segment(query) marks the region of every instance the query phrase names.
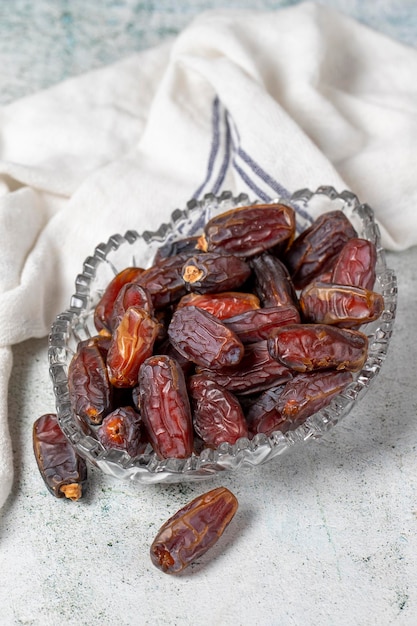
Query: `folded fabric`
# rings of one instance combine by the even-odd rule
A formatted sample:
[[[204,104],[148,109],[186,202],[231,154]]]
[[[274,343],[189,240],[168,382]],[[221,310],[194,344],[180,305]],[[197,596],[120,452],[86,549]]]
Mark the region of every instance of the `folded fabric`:
[[[12,360],[10,346],[27,338],[45,336],[55,315],[68,306],[76,274],[96,244],[118,231],[154,229],[191,198],[228,190],[266,201],[280,196],[284,198],[298,188],[332,185],[339,190],[349,188],[375,209],[386,248],[400,250],[417,243],[417,179],[415,171],[417,136],[417,51],[397,43],[329,9],[309,2],[274,12],[224,10],[204,13],[175,39],[103,69],[67,81],[55,87],[0,109],[0,504],[4,503],[12,482],[12,464],[7,423],[7,388]]]

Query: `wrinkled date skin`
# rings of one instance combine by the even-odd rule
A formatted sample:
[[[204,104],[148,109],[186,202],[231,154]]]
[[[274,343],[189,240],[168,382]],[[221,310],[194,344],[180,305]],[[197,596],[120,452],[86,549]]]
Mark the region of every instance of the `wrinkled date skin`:
[[[183,297],[178,303],[177,308],[181,308],[185,306],[196,306],[207,311],[219,319],[222,320],[256,309],[260,309],[260,302],[258,297],[251,293],[237,292],[230,291],[211,294],[203,294],[191,293]]]
[[[200,293],[213,293],[235,289],[239,288],[251,275],[251,270],[246,261],[241,258],[230,254],[208,253],[204,253],[189,258],[182,268],[182,276],[189,290]]]
[[[127,406],[125,407],[119,407],[106,416],[97,431],[97,438],[103,445],[107,449],[113,448],[125,451],[132,457],[138,455],[143,448],[146,442],[142,430],[142,422],[140,414],[135,411],[132,407]]]
[[[149,293],[142,287],[136,283],[128,283],[122,287],[114,303],[110,318],[110,327],[113,332],[116,329],[128,308],[134,306],[145,310],[150,316],[154,316],[154,311],[152,301]]]
[[[189,253],[185,252],[164,259],[144,271],[135,282],[145,288],[151,297],[153,305],[156,310],[161,309],[174,303],[187,293],[187,289],[184,281],[182,277],[182,268],[184,264],[190,257]]]
[[[137,383],[139,369],[144,360],[152,354],[153,348],[159,329],[159,323],[143,309],[136,307],[129,307],[123,316],[113,335],[107,357],[107,365],[110,382],[116,387],[134,387]]]
[[[45,414],[35,421],[33,427],[33,445],[34,453],[40,473],[49,491],[57,498],[65,497],[73,501],[77,501],[82,497],[87,479],[87,468],[85,460],[77,454],[73,446],[66,438],[59,425],[56,414]]]
[[[69,366],[68,373],[68,383],[71,405],[75,413],[92,424],[100,424],[106,414],[110,412],[112,405],[113,393],[102,351],[97,343],[90,342],[80,345]]]
[[[111,317],[115,301],[122,287],[128,283],[133,282],[143,273],[143,269],[136,267],[128,267],[118,273],[108,285],[96,307],[94,313],[94,323],[97,330],[99,331],[104,329],[111,330]]]
[[[242,359],[244,350],[243,345],[236,335],[221,321],[206,311],[197,307],[189,306],[175,311],[168,329],[168,335],[173,346],[184,356],[196,364],[205,367],[219,368],[238,364]]]
[[[238,366],[224,368],[216,370],[202,367],[197,367],[196,372],[205,376],[233,393],[242,395],[256,393],[260,392],[272,386],[283,383],[292,378],[291,370],[271,357],[267,345],[267,340],[247,345],[245,351],[244,357]]]
[[[288,271],[284,264],[277,258],[268,253],[264,253],[250,260],[250,264],[254,272],[255,278],[255,289],[264,307],[291,306],[298,307],[298,301],[295,289]]]
[[[176,361],[165,355],[156,355],[148,358],[141,366],[139,374],[140,404],[142,417],[148,437],[157,455],[161,458],[186,458],[191,455],[193,448],[193,428],[190,404],[183,372]]]
[[[284,365],[298,372],[307,372],[315,370],[332,368],[354,372],[359,371],[363,366],[367,357],[368,339],[364,334],[358,331],[338,328],[334,326],[321,324],[297,324],[276,329],[268,340],[268,348],[272,357],[278,360]]]
[[[375,272],[377,253],[375,245],[370,241],[359,238],[353,238],[346,243],[339,255],[335,263],[331,277],[330,282],[338,284],[344,284],[363,288],[368,290],[372,290],[375,282],[376,272]]]
[[[256,434],[261,433],[270,436],[273,432],[285,430],[287,419],[283,418],[277,407],[277,402],[286,385],[280,385],[266,390],[252,403],[246,411],[245,415],[251,437],[255,436]]]
[[[239,438],[248,436],[248,430],[245,418],[240,404],[234,395],[204,376],[196,375],[190,378],[188,386],[191,400],[194,428],[197,434],[207,446],[214,448],[224,443],[234,444]]]
[[[323,283],[311,283],[300,293],[300,305],[304,320],[313,323],[334,324],[342,327],[351,328],[376,320],[382,313],[384,306],[384,301],[381,294],[358,287]]]
[[[342,392],[353,379],[352,373],[344,371],[340,372],[334,371],[325,371],[301,374],[297,374],[290,382],[286,383],[284,390],[277,400],[277,409],[284,422],[280,429],[291,430],[303,423],[307,418],[328,405],[333,397]]]
[[[150,548],[150,556],[153,564],[165,573],[178,574],[204,554],[218,541],[233,518],[238,508],[238,502],[235,496],[225,487],[219,487],[197,497],[181,509],[174,515],[161,527]]]
[[[342,211],[337,210],[323,214],[316,219],[314,223],[296,238],[285,256],[284,262],[288,268],[295,287],[300,290],[322,273],[328,270],[333,263],[347,241],[352,238],[357,236],[355,229]]]
[[[276,307],[265,308],[249,311],[235,317],[224,320],[224,324],[237,335],[243,344],[254,343],[267,339],[271,334],[275,328],[291,324],[295,324],[300,322],[300,316],[298,311],[293,305]]]
[[[247,258],[260,253],[269,248],[279,246],[285,249],[294,238],[295,230],[295,213],[292,208],[282,204],[268,204],[266,205],[255,205],[236,208],[214,217],[208,221],[204,229],[204,235],[200,238],[199,248],[204,251],[229,253]]]

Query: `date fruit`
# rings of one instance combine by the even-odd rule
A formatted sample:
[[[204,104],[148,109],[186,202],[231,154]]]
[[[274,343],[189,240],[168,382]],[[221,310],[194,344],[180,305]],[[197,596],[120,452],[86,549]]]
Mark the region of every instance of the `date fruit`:
[[[255,290],[261,301],[264,307],[291,306],[298,307],[298,302],[296,292],[287,268],[279,259],[268,253],[264,253],[251,260],[250,264],[254,272],[255,278]]]
[[[344,284],[372,290],[375,282],[375,270],[377,253],[375,245],[370,241],[360,238],[353,238],[347,242],[341,251],[335,263],[331,277],[330,282],[338,284]]]
[[[292,207],[281,204],[258,204],[232,209],[210,219],[204,227],[204,233],[200,239],[199,248],[206,252],[223,252],[247,258],[260,253],[270,248],[279,247],[285,249],[294,238],[295,230],[295,213]]]
[[[358,235],[349,220],[342,211],[337,210],[320,215],[309,228],[305,230],[296,238],[287,252],[284,261],[289,270],[294,285],[297,289],[301,289],[321,274],[329,269],[347,241]]]
[[[234,332],[227,328],[224,323],[206,311],[194,306],[177,309],[174,314],[168,329],[168,335],[173,346],[184,356],[196,364],[205,367],[219,368],[237,364],[242,359],[244,350],[243,345]]]
[[[251,275],[251,270],[246,261],[239,257],[230,254],[208,253],[204,253],[189,258],[182,268],[182,277],[190,291],[201,293],[215,293],[239,288]]]
[[[224,487],[218,487],[196,498],[182,508],[163,524],[152,543],[150,550],[151,562],[164,573],[177,574],[204,554],[218,541],[233,518],[238,508],[238,502],[234,494]]]
[[[343,285],[313,282],[300,293],[300,305],[304,320],[313,323],[334,324],[342,327],[351,328],[373,321],[380,317],[384,307],[384,301],[381,294],[358,287]]]
[[[37,419],[33,425],[33,448],[38,467],[42,477],[49,491],[57,498],[65,497],[73,501],[77,501],[82,497],[87,478],[87,468],[85,460],[79,456],[72,445],[64,435],[59,425],[56,414],[45,414]]]
[[[297,324],[275,329],[268,341],[268,348],[272,357],[291,369],[301,372],[307,372],[315,370],[332,368],[354,372],[359,371],[363,366],[367,357],[368,343],[367,336],[358,331],[339,328],[334,326],[322,324]]]
[[[239,438],[248,436],[248,430],[245,418],[240,404],[234,395],[208,378],[200,375],[190,377],[188,386],[191,400],[194,428],[197,434],[207,446],[214,448],[225,442],[233,445]]]
[[[182,298],[177,305],[177,309],[186,306],[196,306],[207,311],[219,319],[222,320],[235,316],[248,311],[260,308],[260,302],[258,297],[251,293],[237,292],[229,291],[231,292],[223,292],[212,294],[202,294],[192,293],[188,294]]]
[[[270,387],[286,382],[292,378],[291,370],[271,357],[267,345],[267,340],[246,345],[244,356],[238,366],[221,368],[217,370],[203,367],[197,367],[196,372],[204,375],[223,387],[234,393],[243,395],[257,393],[262,391]]]
[[[143,269],[136,267],[127,267],[116,275],[108,285],[105,290],[100,300],[95,308],[94,315],[94,321],[96,329],[99,331],[103,329],[111,330],[111,319],[114,303],[122,287],[128,283],[133,282],[143,273]]]
[[[278,327],[284,326],[288,324],[300,323],[300,316],[298,311],[293,305],[276,307],[264,308],[245,312],[240,315],[224,320],[224,324],[237,335],[243,344],[253,343],[268,339],[272,332]]]
[[[133,458],[140,452],[143,447],[143,443],[142,422],[140,414],[135,411],[131,406],[119,407],[106,416],[97,431],[97,437],[106,449],[113,448],[125,451]]]
[[[112,405],[113,391],[109,379],[103,352],[98,342],[87,342],[79,345],[79,346],[69,365],[68,372],[68,382],[70,401],[74,412],[88,423],[97,424],[101,423],[105,415],[111,411]]]
[[[144,360],[152,354],[154,344],[159,331],[159,324],[144,309],[136,307],[129,307],[123,316],[113,335],[107,357],[107,365],[110,382],[116,387],[134,387],[137,383],[139,369]]]
[[[157,455],[161,458],[186,458],[191,455],[193,448],[193,429],[191,411],[184,375],[178,363],[166,355],[154,355],[145,360],[140,369],[139,377],[140,404],[142,417],[148,437]]]

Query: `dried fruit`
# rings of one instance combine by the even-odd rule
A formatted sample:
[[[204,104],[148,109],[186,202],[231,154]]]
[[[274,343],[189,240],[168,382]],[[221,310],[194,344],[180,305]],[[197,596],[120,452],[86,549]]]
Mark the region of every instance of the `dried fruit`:
[[[169,338],[173,346],[183,355],[199,366],[218,368],[238,364],[242,358],[244,350],[242,343],[235,334],[225,326],[225,324],[209,313],[197,307],[191,306],[175,310],[168,331]]]
[[[352,373],[344,371],[340,372],[334,371],[322,371],[310,373],[298,374],[290,381],[286,384],[284,389],[277,401],[277,409],[284,421],[280,428],[283,432],[294,429],[301,424],[311,415],[327,406],[330,402],[332,398],[342,392],[353,379]]]
[[[143,273],[143,269],[136,267],[127,267],[116,275],[108,285],[95,308],[94,315],[94,322],[97,330],[99,331],[103,329],[111,330],[111,319],[114,303],[122,287],[126,284],[134,281]]]
[[[57,498],[65,497],[73,501],[77,501],[82,497],[87,478],[87,469],[85,460],[78,454],[63,433],[59,425],[56,414],[45,414],[35,421],[33,427],[33,445],[34,453],[40,473],[49,491]]]
[[[116,329],[127,309],[133,306],[145,310],[150,316],[154,316],[154,311],[152,301],[149,293],[137,283],[128,283],[122,287],[115,301],[110,318],[110,327],[113,332]]]
[[[368,341],[367,336],[358,331],[338,328],[334,326],[322,324],[297,324],[276,329],[268,340],[268,348],[272,357],[278,360],[284,365],[299,372],[307,372],[315,370],[332,368],[354,372],[359,371],[363,366],[367,357]]]
[[[384,306],[384,301],[381,294],[358,287],[323,283],[311,283],[300,293],[300,304],[304,320],[314,323],[332,324],[349,328],[356,327],[362,324],[376,320],[382,313]]]
[[[360,238],[353,238],[346,243],[336,260],[331,276],[330,282],[338,284],[344,284],[372,290],[375,282],[375,270],[377,253],[375,245],[370,241]]]
[[[164,259],[145,270],[135,282],[145,288],[150,295],[155,309],[161,309],[174,303],[187,293],[187,289],[183,280],[181,271],[184,264],[189,257],[189,253],[181,253]]]
[[[125,313],[115,331],[110,345],[107,357],[107,366],[111,383],[117,387],[134,387],[137,383],[139,369],[144,360],[152,354],[153,346],[158,335],[159,325],[145,310],[137,307],[129,307]]]
[[[225,367],[217,370],[203,367],[197,367],[195,372],[203,374],[221,386],[236,394],[251,394],[260,392],[270,387],[286,382],[292,378],[291,370],[272,358],[269,353],[266,340],[251,344],[248,344],[245,348],[245,352],[241,362],[237,366],[231,367]]]
[[[131,457],[135,457],[143,448],[144,439],[142,431],[142,422],[140,414],[135,411],[131,406],[117,408],[106,417],[97,431],[97,437],[106,449],[112,448],[126,451]]]
[[[177,308],[181,308],[185,306],[196,306],[205,310],[221,320],[227,319],[234,316],[239,315],[244,312],[260,308],[259,298],[252,293],[236,292],[231,291],[229,292],[223,292],[212,294],[206,294],[190,293],[183,297],[177,304]]]
[[[291,207],[281,204],[266,204],[264,205],[252,205],[233,209],[216,216],[209,220],[204,228],[204,235],[200,238],[199,247],[202,251],[228,253],[245,257],[253,256],[273,247],[279,246],[284,250],[292,240],[295,233],[295,213]]]
[[[337,210],[322,214],[316,219],[312,225],[301,233],[294,241],[285,255],[284,261],[289,271],[296,289],[301,289],[331,267],[346,242],[351,238],[358,235],[349,220],[342,211]]]
[[[298,311],[293,305],[276,307],[263,308],[246,312],[232,318],[224,320],[224,324],[237,335],[243,344],[258,342],[267,339],[276,328],[290,324],[300,323],[300,316]]]
[[[160,458],[185,458],[191,455],[193,447],[193,429],[190,405],[183,372],[176,361],[164,355],[156,355],[148,358],[141,366],[139,374],[140,401],[141,415],[150,441],[155,451]]]
[[[266,252],[250,260],[250,264],[254,272],[255,278],[255,290],[261,301],[264,307],[293,306],[298,308],[298,300],[294,286],[287,268],[279,259]]]
[[[234,444],[239,438],[248,436],[248,429],[242,409],[237,399],[234,395],[211,380],[201,375],[191,376],[188,386],[191,400],[194,428],[197,434],[208,447],[216,447],[223,443]]]
[[[102,350],[97,342],[88,343],[79,344],[78,350],[70,362],[68,370],[68,383],[71,406],[76,414],[82,418],[94,424],[100,424],[107,413],[111,411],[113,391],[110,383]]]
[[[150,548],[150,556],[153,564],[165,573],[176,574],[180,572],[205,553],[218,541],[233,518],[238,508],[238,502],[235,496],[225,487],[219,487],[199,496],[182,508],[166,522],[161,527]]]
[[[195,255],[187,260],[182,269],[182,277],[189,290],[200,293],[214,293],[239,288],[250,276],[251,270],[248,264],[242,259],[236,256],[230,254],[208,253]]]

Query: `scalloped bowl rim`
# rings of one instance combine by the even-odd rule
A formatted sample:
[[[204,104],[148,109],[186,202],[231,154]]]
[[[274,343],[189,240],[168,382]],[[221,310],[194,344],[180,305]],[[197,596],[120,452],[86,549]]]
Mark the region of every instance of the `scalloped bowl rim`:
[[[217,196],[208,193],[202,200],[190,200],[184,210],[177,209],[172,213],[170,222],[162,223],[156,232],[146,231],[141,234],[134,230],[127,231],[124,236],[118,234],[112,235],[106,243],[99,244],[92,255],[85,260],[82,273],[77,276],[75,282],[76,290],[70,301],[70,307],[57,316],[51,328],[48,351],[49,369],[55,395],[58,420],[64,433],[81,455],[104,472],[118,478],[142,483],[175,482],[204,479],[227,470],[237,470],[245,465],[260,465],[289,450],[293,445],[319,438],[350,412],[357,401],[362,398],[379,372],[386,355],[394,324],[397,299],[396,275],[386,267],[385,255],[380,242],[380,233],[371,208],[366,204],[361,204],[355,194],[346,190],[339,193],[332,187],[321,186],[314,192],[307,189],[298,190],[288,198],[277,198],[272,201],[290,204],[297,210],[297,220],[303,220],[304,210],[311,201],[338,202],[351,220],[356,217],[364,230],[361,234],[374,241],[378,250],[377,267],[377,281],[384,298],[384,310],[379,319],[364,330],[370,337],[368,357],[364,366],[353,382],[325,408],[311,416],[298,428],[285,434],[278,431],[269,436],[260,434],[251,439],[241,438],[233,445],[224,443],[216,449],[207,449],[186,459],[158,459],[149,446],[145,453],[133,459],[121,450],[107,450],[91,435],[85,433],[79,419],[74,414],[70,405],[67,378],[67,367],[74,350],[69,347],[69,342],[80,340],[92,334],[88,325],[93,309],[90,289],[100,267],[107,262],[114,273],[124,268],[114,266],[111,257],[126,245],[133,246],[143,239],[148,251],[153,244],[160,245],[176,234],[186,235],[191,224],[196,231],[215,206],[219,213],[234,207],[259,203],[243,193],[235,197],[229,191]]]

